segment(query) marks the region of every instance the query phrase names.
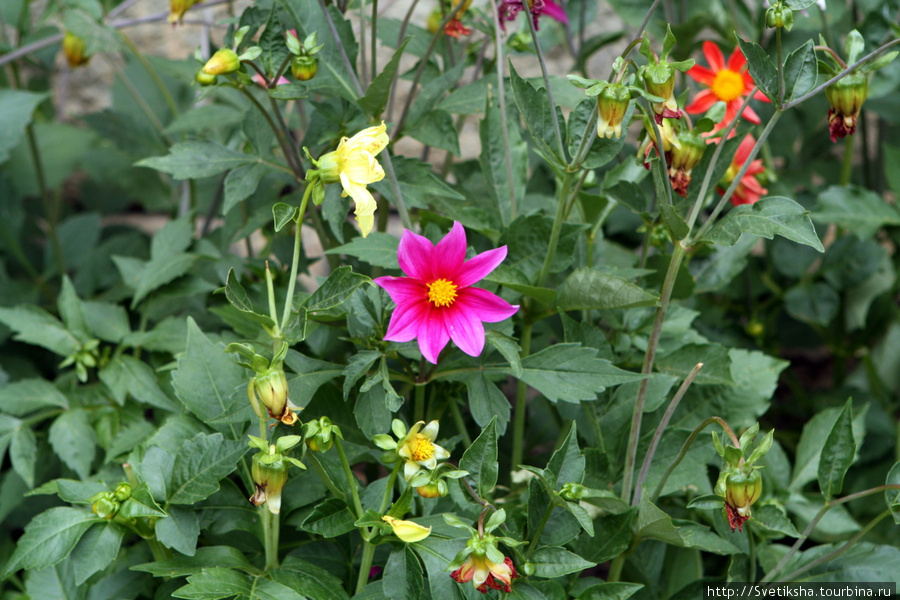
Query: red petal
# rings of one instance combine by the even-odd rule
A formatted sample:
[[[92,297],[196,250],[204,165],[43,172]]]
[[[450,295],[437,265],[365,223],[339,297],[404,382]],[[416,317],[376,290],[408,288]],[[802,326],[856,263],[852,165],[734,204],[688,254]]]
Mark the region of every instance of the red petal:
[[[706,67],[700,65],[696,65],[687,71],[687,75],[700,83],[711,87],[716,77],[716,73]]]
[[[742,115],[744,119],[752,123],[757,124],[761,124],[761,119],[749,105],[745,107]],[[741,101],[743,100],[736,100],[735,103],[738,103],[738,108]],[[736,107],[735,113],[737,109]]]
[[[696,114],[704,112],[710,108],[714,104],[718,101],[717,97],[713,94],[711,90],[703,90],[696,95],[691,103],[684,108],[685,111],[691,114]]]
[[[717,44],[710,41],[705,41],[703,44],[703,52],[708,64],[713,71],[717,72],[721,70],[725,67],[725,63],[723,54]]]
[[[730,56],[728,60],[728,68],[736,72],[740,72],[746,64],[746,59],[741,51],[739,47],[737,47]]]

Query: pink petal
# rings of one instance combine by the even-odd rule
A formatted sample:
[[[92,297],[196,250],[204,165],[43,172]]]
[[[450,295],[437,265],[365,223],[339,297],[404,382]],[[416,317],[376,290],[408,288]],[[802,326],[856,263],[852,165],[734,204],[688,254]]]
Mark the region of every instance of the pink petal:
[[[553,0],[545,0],[544,10],[544,14],[561,23],[568,24],[568,18],[563,8]]]
[[[459,222],[455,222],[446,236],[436,245],[431,255],[432,261],[431,270],[434,277],[451,279],[459,270],[465,260],[467,244],[465,230]]]
[[[436,310],[429,304],[427,305],[427,314],[421,316],[419,323],[418,338],[418,342],[420,350],[427,361],[436,364],[440,353],[449,341],[450,337],[444,322],[444,318],[443,311]]]
[[[433,245],[428,239],[409,230],[405,230],[400,240],[398,251],[398,261],[403,272],[412,277],[426,281],[430,281],[434,278],[431,269],[431,260]]]
[[[460,290],[456,302],[463,305],[466,309],[481,321],[490,322],[500,322],[514,315],[519,310],[519,305],[511,305],[495,294],[480,288],[468,287]]]
[[[421,322],[424,315],[427,315],[427,306],[426,302],[420,302],[418,303],[407,303],[396,307],[391,317],[387,332],[384,338],[385,341],[406,342],[413,340],[416,336]]]
[[[481,280],[493,271],[505,258],[507,254],[507,247],[503,246],[477,255],[463,264],[460,270],[453,279],[454,283],[461,288],[467,287]]]
[[[398,305],[414,302],[427,298],[427,290],[423,282],[417,279],[400,277],[385,276],[374,279],[375,283],[387,291],[393,301]]]
[[[719,46],[710,41],[705,41],[702,46],[704,55],[710,67],[713,71],[717,72],[723,69],[725,65],[724,57]]]
[[[445,323],[451,339],[462,351],[471,356],[476,357],[480,355],[484,347],[485,336],[483,324],[473,312],[469,311],[463,303],[456,303],[445,311]]]

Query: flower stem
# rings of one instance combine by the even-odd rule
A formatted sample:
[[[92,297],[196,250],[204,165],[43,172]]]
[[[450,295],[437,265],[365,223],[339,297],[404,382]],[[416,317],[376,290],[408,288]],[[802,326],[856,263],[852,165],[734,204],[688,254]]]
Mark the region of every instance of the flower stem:
[[[734,433],[723,419],[714,416],[706,419],[695,428],[684,443],[678,455],[672,463],[667,467],[651,497],[651,501],[655,502],[661,493],[669,477],[674,470],[680,463],[686,455],[692,444],[698,435],[708,426],[713,423],[719,423],[729,434],[731,438],[735,441]]]
[[[777,55],[777,64],[778,92],[777,105],[781,106],[784,101],[785,90],[784,69],[783,49],[782,38],[782,27],[776,27],[775,32]]]
[[[523,462],[524,440],[524,431],[525,427],[527,399],[526,400],[527,385],[520,379],[517,383],[513,435],[511,469],[515,470]],[[520,344],[522,349],[521,354],[523,358],[529,356],[531,341],[533,324],[527,320],[523,323]]]
[[[304,179],[300,176],[296,166],[293,162],[289,145],[284,137],[284,133],[275,123],[272,118],[259,101],[255,98],[251,92],[241,85],[234,86],[250,100],[253,105],[257,108],[264,117],[275,135],[282,150],[285,160],[290,167],[292,174],[298,182]]]
[[[462,436],[463,442],[466,448],[470,447],[472,444],[472,440],[467,430],[458,404],[455,399],[451,399],[448,403],[450,408],[451,414],[459,434]]]
[[[532,537],[525,554],[524,561],[528,562],[533,552],[538,545],[544,529],[551,515],[555,505],[552,501],[550,501],[541,521],[535,531]]]
[[[494,32],[497,78],[497,96],[500,113],[502,140],[505,153],[504,159],[505,163],[509,193],[509,221],[515,220],[517,213],[517,202],[512,164],[512,160],[508,128],[508,121],[505,98],[503,44],[501,36],[501,28],[496,0],[490,0]],[[505,228],[508,224],[506,220],[505,213],[501,208],[500,212],[501,222]]]
[[[356,589],[356,594],[359,594],[369,581],[369,574],[374,556],[375,545],[368,541],[365,540],[362,554],[360,568],[358,573]]]
[[[844,139],[844,152],[839,183],[842,186],[846,186],[851,182],[852,176],[852,172],[854,153],[854,136],[849,136]]]
[[[560,188],[556,213],[553,223],[546,256],[536,282],[536,286],[540,287],[544,286],[550,270],[552,261],[555,257],[556,249],[564,220],[567,206],[567,200],[575,173],[567,171],[564,175]],[[523,353],[523,357],[528,355]]]
[[[379,513],[384,513],[388,506],[392,498],[392,494],[395,482],[403,461],[398,461],[395,465],[390,476],[383,495],[381,504],[379,509]]]
[[[264,534],[266,566],[267,570],[278,568],[279,564],[278,556],[279,538],[280,527],[279,526],[279,515],[271,513],[265,504],[259,507],[261,512]]]
[[[302,229],[304,217],[313,186],[308,184],[303,195],[299,212],[295,219],[295,235],[291,269],[282,317],[281,328],[282,331],[286,329],[290,318],[293,304],[294,291],[296,285],[299,257],[302,240]]]
[[[378,0],[372,0],[371,36],[371,75],[373,79],[378,75],[377,67],[377,31],[378,9]]]
[[[424,420],[425,392],[425,384],[420,384],[415,387],[414,408],[414,422],[416,422]]]
[[[523,3],[527,9],[527,13],[526,17],[541,70],[546,90],[547,98],[550,105],[551,115],[551,119],[559,148],[561,161],[565,162],[566,152],[562,134],[557,117],[556,108],[545,61],[534,24],[533,7],[530,3]]]
[[[353,473],[346,456],[340,436],[335,436],[334,439],[336,448],[339,455],[347,482],[350,489],[354,508],[357,518],[361,518],[363,514],[363,510],[358,492],[358,481]]]

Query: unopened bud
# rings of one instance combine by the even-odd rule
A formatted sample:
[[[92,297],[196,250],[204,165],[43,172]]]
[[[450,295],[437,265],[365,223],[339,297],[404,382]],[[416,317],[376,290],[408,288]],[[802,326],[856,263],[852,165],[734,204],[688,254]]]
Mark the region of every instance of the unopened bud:
[[[259,399],[272,417],[279,420],[288,425],[293,425],[297,420],[297,416],[293,414],[287,403],[289,391],[287,379],[281,364],[264,371],[254,376],[252,383]]]
[[[778,2],[766,10],[766,26],[770,28],[783,28],[789,32],[793,26],[793,13],[791,9],[780,2]]]
[[[281,505],[281,492],[287,480],[289,464],[280,455],[274,454],[274,446],[270,454],[260,452],[253,456],[252,463],[252,477],[254,482],[255,492],[250,498],[250,502],[257,506],[265,503],[269,511],[273,514],[279,514]]]
[[[232,50],[228,48],[221,48],[207,62],[203,68],[203,72],[209,75],[219,75],[231,73],[240,69],[240,60],[237,54]]]
[[[295,79],[302,81],[307,81],[313,78],[317,73],[317,60],[314,56],[305,55],[294,58],[291,63],[291,71]]]
[[[124,502],[131,497],[132,490],[132,486],[127,482],[123,482],[118,485],[115,490],[114,493],[115,500],[119,502]]]
[[[426,485],[417,487],[415,488],[417,493],[422,497],[432,499],[444,496],[447,494],[448,490],[445,482],[441,481],[433,482]],[[444,488],[443,493],[442,492],[442,487]]]
[[[630,92],[627,87],[621,84],[610,84],[597,96],[598,107],[597,136],[613,139],[621,137],[623,120],[631,101]]]
[[[706,148],[706,141],[698,134],[688,131],[684,131],[677,134],[678,145],[671,149],[671,163],[668,170],[674,191],[682,196],[686,196],[686,192],[691,180],[692,169],[699,163]]]
[[[828,115],[830,137],[833,142],[848,135],[852,135],[855,131],[859,113],[868,93],[868,77],[863,73],[851,73],[825,89],[826,97],[831,106]]]
[[[169,0],[170,8],[170,13],[167,20],[174,25],[183,21],[183,17],[186,11],[196,3],[194,0]]]
[[[201,69],[196,72],[195,79],[198,84],[202,86],[206,86],[215,85],[217,82],[217,76],[208,74]]]
[[[70,31],[67,31],[64,37],[62,47],[68,63],[71,68],[73,68],[87,64],[90,57],[85,54],[86,46],[83,39]]]
[[[92,504],[92,511],[99,517],[105,519],[113,519],[118,511],[120,506],[116,500],[114,494],[110,492],[100,492],[91,498]]]
[[[572,482],[568,482],[561,487],[560,496],[567,501],[578,501],[585,497],[588,493],[588,489],[583,485]]]
[[[742,525],[751,515],[751,505],[759,499],[762,491],[762,479],[760,473],[754,469],[746,473],[738,470],[731,473],[726,477],[725,486],[725,497],[726,511],[732,531],[736,528],[742,531]]]

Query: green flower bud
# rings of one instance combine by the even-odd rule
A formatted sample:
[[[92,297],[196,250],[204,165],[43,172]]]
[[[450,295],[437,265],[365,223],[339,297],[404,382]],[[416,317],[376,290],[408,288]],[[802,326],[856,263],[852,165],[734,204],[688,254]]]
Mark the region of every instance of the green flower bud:
[[[314,56],[302,55],[294,58],[291,63],[291,71],[295,79],[302,81],[307,81],[313,78],[317,73],[317,60]]]
[[[521,565],[522,572],[527,576],[532,576],[535,572],[535,568],[534,564],[530,562],[527,562]]]
[[[584,486],[580,484],[572,482],[568,482],[561,487],[560,496],[567,501],[578,501],[585,497],[588,493],[588,489]]]
[[[100,492],[91,498],[92,504],[92,511],[101,518],[110,520],[114,518],[119,509],[120,505],[116,500],[114,494],[110,492]]]
[[[766,26],[770,28],[783,28],[789,32],[793,26],[793,13],[791,9],[779,2],[767,9],[766,14]]]
[[[255,488],[255,494],[248,499],[256,506],[264,504],[272,514],[279,514],[281,506],[281,493],[288,476],[289,463],[279,454],[275,454],[275,446],[271,445],[268,453],[260,452],[253,456],[252,463],[252,476]]]
[[[272,417],[279,420],[288,425],[292,425],[297,421],[297,417],[291,410],[287,403],[289,391],[287,379],[281,364],[277,364],[253,377],[251,381],[252,388],[248,393],[255,391],[259,399]]]
[[[222,48],[217,51],[207,62],[202,69],[205,74],[212,75],[219,75],[231,73],[240,70],[240,60],[237,54],[232,50],[228,48]]]
[[[422,497],[431,499],[440,497],[446,495],[446,492],[442,495],[441,490],[440,482],[431,482],[429,484],[415,488],[416,492]]]
[[[597,130],[597,136],[612,139],[620,138],[622,134],[622,123],[631,100],[630,92],[627,87],[621,84],[612,84],[604,88],[597,98],[598,107]]]
[[[333,425],[331,421],[328,417],[322,417],[317,421],[312,421],[304,425],[304,431],[305,441],[309,449],[314,452],[326,452],[332,447],[334,439]]]
[[[71,32],[67,31],[64,37],[62,47],[68,63],[71,68],[86,65],[90,57],[85,54],[86,45],[83,39]]]
[[[119,502],[123,502],[127,500],[131,497],[132,490],[132,486],[127,482],[123,482],[118,485],[115,490],[114,493],[115,500]]]
[[[692,170],[699,162],[706,148],[706,142],[701,135],[688,131],[683,131],[677,134],[678,145],[672,147],[670,165],[668,170],[674,191],[682,196],[686,196],[687,187],[690,183]]]
[[[851,73],[833,84],[827,87],[825,91],[826,97],[831,106],[828,115],[830,137],[833,142],[848,135],[852,135],[855,131],[859,113],[868,93],[868,77],[862,73]]]
[[[195,76],[195,80],[198,84],[202,86],[206,86],[215,85],[217,82],[217,76],[208,74],[201,69],[197,71]]]
[[[736,470],[728,474],[725,481],[725,493],[726,513],[733,532],[736,527],[742,531],[742,525],[751,515],[751,505],[759,499],[762,491],[762,479],[758,470],[753,469],[748,472]]]

